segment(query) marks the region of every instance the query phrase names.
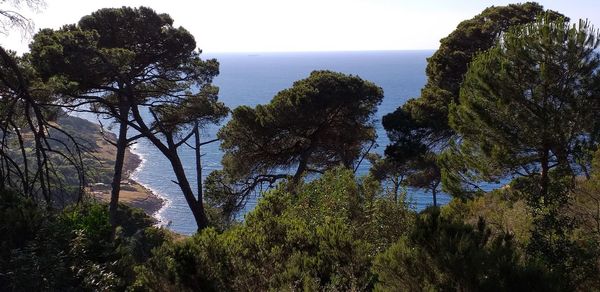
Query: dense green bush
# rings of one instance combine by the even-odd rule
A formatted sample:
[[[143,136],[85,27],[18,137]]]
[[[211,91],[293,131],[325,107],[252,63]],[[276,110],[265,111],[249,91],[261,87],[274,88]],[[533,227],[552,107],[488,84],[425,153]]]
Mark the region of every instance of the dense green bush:
[[[244,221],[221,229],[209,228],[191,237],[174,236],[162,229],[152,227],[153,220],[138,210],[121,206],[119,213],[119,227],[113,231],[109,223],[107,205],[90,203],[69,207],[59,212],[51,212],[34,204],[19,194],[0,192],[0,229],[3,233],[0,266],[0,287],[2,291],[38,290],[183,291],[294,291],[298,290],[357,291],[455,291],[535,291],[594,290],[598,281],[597,232],[576,222],[567,239],[550,242],[553,249],[560,249],[562,241],[570,244],[565,262],[572,270],[556,269],[539,250],[531,249],[530,238],[536,231],[531,211],[523,205],[522,183],[469,201],[455,200],[441,208],[429,208],[419,213],[412,211],[403,203],[387,197],[379,185],[369,177],[357,179],[350,170],[336,169],[311,182],[302,184],[293,191],[286,185],[265,193],[254,210],[247,214]],[[592,179],[583,184],[590,193],[595,190],[597,174],[593,173]],[[565,210],[563,216],[575,216]]]
[[[379,186],[368,179],[359,182],[349,170],[338,169],[326,173],[319,179],[301,186],[293,193],[283,186],[264,195],[255,209],[247,215],[243,223],[220,234],[213,229],[209,229],[188,239],[168,244],[156,250],[152,259],[138,269],[137,289],[162,291],[229,290],[247,291],[280,290],[301,290],[363,291],[372,289],[375,278],[370,271],[372,260],[377,253],[385,249],[398,238],[407,233],[414,214],[402,203],[379,197]]]
[[[3,235],[0,245],[2,248],[0,262],[0,291],[22,291],[26,290],[41,291],[123,290],[133,282],[135,274],[133,269],[136,264],[146,261],[150,255],[150,250],[167,240],[167,234],[162,230],[151,227],[153,221],[141,211],[121,206],[119,217],[122,224],[114,233],[108,221],[108,208],[105,204],[87,203],[68,207],[61,211],[51,211],[35,204],[21,195],[8,191],[1,191],[0,196],[0,230]]]
[[[37,290],[186,291],[294,291],[298,290],[357,291],[454,291],[482,291],[593,290],[598,280],[597,232],[575,220],[568,238],[546,242],[554,251],[563,248],[566,270],[552,264],[543,251],[529,243],[535,232],[555,239],[559,238],[536,227],[531,209],[524,205],[526,186],[524,181],[469,201],[454,200],[442,208],[429,208],[417,214],[404,204],[386,196],[379,184],[369,177],[357,179],[350,170],[336,169],[292,190],[286,185],[265,193],[254,210],[247,214],[243,222],[217,229],[209,228],[191,237],[176,237],[162,229],[152,227],[153,220],[139,210],[120,206],[119,227],[113,231],[109,223],[107,205],[90,203],[69,207],[59,212],[51,212],[12,192],[0,192],[0,229],[3,233],[0,267],[0,286],[3,291]],[[581,184],[587,192],[595,192],[597,175],[593,171],[591,180]],[[562,217],[575,218],[574,211],[560,209]]]
[[[411,234],[402,238],[385,252],[379,255],[375,261],[374,270],[378,277],[376,290],[383,291],[524,291],[554,290],[551,287],[558,287],[545,270],[534,263],[524,263],[520,254],[514,246],[512,237],[508,234],[494,236],[481,217],[476,226],[466,224],[459,220],[442,215],[439,209],[431,207],[418,216]]]
[[[168,242],[153,252],[149,260],[136,268],[137,276],[133,291],[265,291],[325,290],[330,291],[456,291],[539,291],[590,290],[594,282],[578,269],[572,271],[556,270],[542,257],[530,252],[528,248],[533,220],[518,194],[507,194],[516,190],[497,191],[471,201],[456,200],[440,209],[431,207],[418,214],[392,199],[385,197],[380,187],[369,178],[358,180],[350,170],[336,169],[311,182],[303,184],[293,191],[284,185],[263,195],[255,209],[247,214],[244,221],[222,232],[215,229],[208,229],[190,238]],[[580,248],[581,253],[573,256],[590,264],[598,259],[592,249]],[[592,241],[575,240],[571,242],[589,245]],[[493,225],[487,224],[485,218],[492,218]],[[582,283],[573,283],[572,279],[582,279]]]

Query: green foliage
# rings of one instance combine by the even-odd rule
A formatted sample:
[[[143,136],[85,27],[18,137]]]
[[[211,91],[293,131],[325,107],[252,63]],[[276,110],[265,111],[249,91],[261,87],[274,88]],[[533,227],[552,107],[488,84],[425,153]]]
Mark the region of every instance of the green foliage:
[[[530,239],[533,222],[533,216],[524,198],[510,186],[493,191],[469,200],[464,200],[455,198],[441,209],[441,215],[447,217],[462,221],[467,224],[476,225],[480,218],[484,218],[487,226],[491,231],[493,236],[499,236],[503,234],[511,234],[518,249],[523,250],[528,244]]]
[[[148,7],[133,8],[123,7],[102,9],[82,18],[77,25],[67,25],[58,30],[45,29],[36,34],[31,45],[31,61],[42,77],[63,82],[65,90],[76,85],[80,90],[99,89],[104,85],[110,86],[113,81],[130,82],[122,78],[129,74],[128,78],[136,78],[148,73],[143,69],[156,65],[166,82],[181,70],[182,60],[192,73],[199,74],[198,70],[192,71],[192,63],[200,61],[194,59],[186,60],[191,52],[196,49],[196,44],[192,35],[184,29],[172,27],[173,21],[167,14],[158,14]],[[142,87],[133,89],[140,100],[147,97]],[[208,66],[202,69],[219,70]],[[153,77],[158,81],[158,74]]]
[[[126,146],[140,137],[148,138],[170,162],[182,192],[200,228],[206,227],[208,223],[201,203],[196,198],[186,177],[178,151],[200,126],[219,121],[225,117],[229,110],[224,104],[217,101],[218,88],[211,86],[212,79],[220,72],[217,60],[202,60],[194,38],[188,31],[181,27],[174,27],[172,18],[166,14],[159,14],[147,7],[132,8],[122,7],[101,9],[84,17],[76,24],[68,25],[56,30],[46,29],[36,34],[30,48],[29,59],[44,83],[51,91],[51,95],[59,97],[60,105],[78,111],[89,111],[112,118],[119,126],[110,208],[111,223],[115,226],[117,205]],[[136,128],[138,135],[127,135],[128,127]],[[152,117],[144,116],[139,112],[148,110]],[[85,104],[91,107],[82,109],[78,104]]]
[[[58,30],[44,29],[36,35],[29,55],[15,62],[35,85],[34,99],[68,106],[77,100],[93,104],[92,111],[109,115],[121,123],[121,150],[127,145],[127,127],[134,127],[169,158],[183,192],[201,229],[207,226],[207,216],[213,225],[188,238],[176,237],[162,229],[152,227],[153,220],[140,211],[112,204],[110,215],[106,205],[88,202],[53,212],[35,204],[35,200],[2,189],[0,197],[0,291],[30,290],[175,291],[371,291],[467,291],[598,290],[600,216],[590,204],[598,204],[600,158],[589,164],[600,134],[599,114],[600,68],[598,33],[585,22],[573,26],[552,10],[534,21],[543,8],[535,2],[488,8],[472,19],[462,22],[428,61],[428,81],[419,98],[411,100],[382,121],[393,144],[386,148],[386,158],[368,155],[373,166],[369,175],[358,180],[352,171],[375,142],[374,115],[383,97],[382,89],[360,77],[327,71],[316,71],[275,96],[270,103],[253,107],[241,106],[234,111],[232,120],[218,133],[224,151],[223,170],[212,172],[206,181],[205,199],[194,195],[176,151],[205,124],[220,122],[230,110],[218,101],[218,89],[210,84],[219,71],[216,60],[202,61],[193,36],[183,28],[174,28],[172,18],[144,7],[102,9]],[[445,190],[459,198],[441,209],[431,207],[418,214],[407,208],[401,188],[408,186],[431,189],[434,198],[441,180]],[[240,223],[232,218],[258,186],[277,187],[262,194],[257,207]],[[527,172],[501,189],[486,194],[477,185],[521,172]],[[60,179],[69,182],[76,173],[61,166],[67,161],[55,158]],[[147,105],[154,120],[144,120],[138,109]],[[7,87],[16,76],[0,66]],[[33,153],[32,143],[26,142],[21,149]],[[58,110],[43,113],[55,121]],[[48,180],[52,188],[59,186],[59,180]],[[393,183],[392,189],[384,190],[386,180]],[[210,205],[205,215],[201,202]],[[574,176],[581,171],[587,179]]]
[[[229,171],[238,173],[242,176],[253,174],[268,174],[277,169],[297,166],[318,170],[342,164],[350,166],[359,155],[364,144],[374,140],[373,116],[383,97],[382,89],[357,77],[326,71],[314,71],[308,78],[295,82],[292,88],[279,92],[270,103],[253,108],[242,106],[234,110],[232,120],[220,130],[219,135],[225,155],[223,162],[225,168]]]
[[[597,31],[584,22],[571,26],[568,22],[551,20],[546,16],[540,18],[537,22],[510,30],[494,48],[478,56],[472,64],[463,84],[459,103],[453,104],[450,119],[451,126],[469,143],[464,143],[460,151],[473,153],[492,161],[506,173],[520,173],[519,167],[529,174],[541,168],[543,181],[549,167],[557,164],[563,171],[576,172],[572,168],[575,163],[575,153],[581,149],[577,146],[598,139],[594,136],[597,125],[599,84],[600,57],[595,50],[599,45]]]
[[[450,142],[448,147],[443,152],[439,154],[438,160],[441,166],[441,179],[444,191],[453,196],[462,199],[471,199],[484,194],[486,192],[479,186],[483,182],[499,183],[500,178],[505,177],[505,172],[494,159],[482,154],[483,150],[475,146],[476,142],[462,139],[461,143],[454,142]]]
[[[289,193],[284,185],[266,193],[254,210],[247,215],[244,222],[220,234],[211,229],[206,230],[190,239],[160,247],[149,262],[138,270],[140,274],[137,284],[139,289],[177,290],[190,291],[195,289],[220,290],[291,290],[306,289],[311,290],[356,291],[371,290],[374,281],[370,268],[374,255],[385,249],[399,237],[407,233],[412,219],[412,213],[402,204],[379,196],[380,189],[368,179],[361,182],[357,181],[351,171],[339,168],[325,173],[320,179],[299,186],[296,194]]]
[[[564,212],[566,216],[574,219],[577,228],[570,234],[579,247],[579,253],[574,254],[582,257],[586,265],[584,270],[576,270],[576,279],[582,283],[580,286],[582,290],[597,290],[600,285],[600,277],[597,276],[600,269],[600,230],[600,215],[598,207],[600,202],[600,151],[597,150],[593,155],[592,172],[589,180],[578,181],[576,189],[572,192],[572,200],[570,206]]]
[[[576,219],[564,214],[571,202],[571,193],[575,186],[575,176],[580,170],[582,151],[589,151],[595,147],[597,137],[600,84],[600,55],[595,51],[598,47],[598,32],[586,22],[580,21],[578,25],[572,25],[563,20],[553,20],[553,15],[543,15],[534,23],[510,29],[493,48],[477,56],[471,65],[463,83],[459,102],[451,105],[450,124],[462,137],[461,142],[444,155],[448,167],[445,171],[446,182],[457,191],[478,180],[491,181],[510,175],[522,177],[513,181],[511,187],[526,201],[532,216],[532,229],[527,248],[528,259],[545,264],[564,287],[573,289],[587,282],[595,272],[596,251],[572,238],[577,226]]]
[[[455,136],[455,131],[448,123],[449,104],[459,102],[459,90],[466,74],[468,66],[476,55],[492,47],[500,35],[511,27],[533,22],[538,14],[545,11],[538,3],[529,2],[521,4],[512,4],[505,6],[495,6],[487,8],[480,14],[468,20],[462,21],[451,34],[441,40],[439,49],[429,58],[426,72],[428,79],[419,98],[409,100],[394,112],[384,116],[382,123],[392,143],[386,147],[385,153],[387,157],[415,171],[409,175],[406,184],[416,187],[429,189],[435,193],[441,180],[445,180],[444,187],[453,194],[466,194],[448,183],[454,172],[449,172],[443,177],[440,169],[447,166],[436,157],[439,152],[447,148]],[[559,18],[561,14],[548,10],[548,15],[553,18]]]
[[[461,22],[451,34],[441,40],[439,49],[429,58],[426,72],[428,79],[420,98],[410,100],[395,112],[384,117],[383,123],[393,143],[387,150],[390,154],[407,150],[413,146],[428,147],[430,143],[436,144],[445,140],[452,134],[452,130],[449,126],[447,117],[450,102],[458,102],[459,90],[468,67],[474,57],[479,53],[487,50],[493,46],[500,35],[511,27],[533,22],[537,15],[544,12],[543,6],[533,2],[528,2],[521,4],[512,4],[505,6],[495,6],[487,8],[481,13],[471,19]],[[560,18],[561,14],[551,11],[546,11],[554,18]]]
[[[153,256],[142,266],[136,267],[137,278],[131,290],[137,291],[221,291],[227,288],[230,280],[227,267],[223,266],[227,259],[225,243],[214,229],[209,228],[189,239],[174,242],[164,245],[153,251]]]
[[[581,195],[581,187],[585,187],[588,182],[579,182],[580,187],[573,187],[572,177],[555,170],[550,175],[550,186],[547,196],[539,197],[539,188],[537,179],[522,178],[515,180],[511,185],[516,192],[527,201],[532,218],[530,238],[525,247],[530,259],[542,263],[555,273],[564,287],[571,289],[589,290],[585,287],[592,287],[597,286],[598,282],[600,251],[598,247],[599,239],[591,234],[585,234],[585,217],[571,211],[578,206],[576,197]],[[588,205],[585,212],[590,212],[593,207]]]
[[[171,133],[177,133],[186,129],[184,127],[197,123],[201,128],[208,124],[217,124],[229,114],[229,108],[222,103],[218,101],[218,95],[219,89],[211,85],[205,85],[197,94],[189,96],[178,104],[166,103],[154,109],[158,119],[155,123],[160,123],[162,130]]]
[[[402,238],[383,253],[377,256],[373,268],[379,280],[374,290],[384,291],[519,291],[560,290],[556,284],[545,270],[534,263],[524,263],[519,260],[519,254],[513,245],[512,237],[506,233],[494,237],[481,217],[476,226],[466,224],[461,221],[440,214],[439,208],[431,208],[420,214],[416,221],[413,232],[408,236]]]
[[[0,270],[2,287],[27,287],[34,290],[61,289],[155,291],[251,291],[277,290],[388,291],[409,290],[518,291],[576,289],[590,290],[598,279],[593,273],[597,259],[592,238],[580,237],[570,241],[550,241],[553,250],[563,247],[562,258],[573,270],[557,269],[546,257],[546,253],[530,253],[521,231],[528,233],[532,218],[514,216],[523,212],[519,193],[526,190],[521,182],[506,190],[465,202],[456,200],[441,209],[431,208],[416,216],[401,202],[397,202],[385,194],[375,180],[369,177],[357,180],[350,170],[338,168],[311,182],[300,184],[293,194],[284,185],[263,195],[256,208],[246,216],[245,221],[222,232],[209,228],[189,238],[176,238],[148,225],[152,222],[136,211],[124,208],[120,214],[123,225],[111,240],[107,206],[94,204],[68,209],[43,227],[34,240],[27,240],[23,247],[14,247]],[[576,234],[547,234],[560,240]],[[510,234],[521,225],[526,225],[514,237]],[[491,219],[489,227],[481,216]]]
[[[559,13],[549,10],[544,10],[542,6],[534,2],[528,2],[520,4],[510,4],[506,6],[495,6],[487,8],[481,13],[471,19],[461,22],[452,33],[440,41],[440,47],[432,57],[428,59],[427,74],[431,83],[444,90],[448,91],[457,99],[460,87],[463,78],[473,57],[495,45],[496,39],[504,32],[513,27],[533,22],[539,14],[546,13],[553,19],[564,17]]]
[[[111,228],[108,222],[108,213],[105,205],[95,204],[79,207],[81,206],[74,206],[71,208],[64,211],[60,219],[66,228],[73,230],[78,230],[86,234],[95,236],[89,239],[93,241],[97,241],[109,237],[111,232]]]
[[[579,219],[583,230],[582,233],[583,233],[600,240],[600,212],[597,210],[600,203],[600,150],[598,150],[593,154],[592,170],[590,174],[590,179],[579,181],[577,184],[573,194],[573,204],[571,210],[571,215]]]
[[[206,184],[206,195],[209,202],[222,209],[226,216],[242,207],[248,197],[257,187],[265,185],[273,186],[278,180],[288,178],[295,184],[299,182],[303,175],[323,172],[339,165],[352,168],[365,149],[373,145],[375,140],[374,115],[384,95],[381,88],[356,76],[328,71],[314,71],[306,78],[295,82],[293,86],[276,94],[269,104],[254,107],[240,106],[233,111],[232,118],[218,133],[224,155],[222,161],[224,170],[211,173]]]
[[[0,254],[2,258],[7,258],[6,252],[12,249],[23,245],[32,238],[36,230],[44,219],[44,214],[31,199],[24,197],[16,192],[4,190],[0,192],[0,222],[4,222],[0,227],[0,233],[3,239],[0,244]]]
[[[135,275],[133,268],[137,263],[145,262],[150,255],[150,250],[166,241],[169,237],[161,230],[150,227],[152,220],[138,211],[122,206],[120,212],[121,221],[128,223],[117,230],[117,235],[113,238],[111,226],[108,222],[108,209],[106,205],[92,203],[69,207],[60,213],[52,213],[33,204],[22,196],[9,192],[0,192],[0,199],[3,219],[0,223],[0,228],[5,236],[0,241],[2,252],[0,259],[0,291],[19,291],[28,290],[41,291],[122,290],[132,282]]]
[[[250,190],[245,192],[236,190],[236,188],[244,189],[243,183],[238,182],[233,178],[224,170],[215,170],[208,175],[204,182],[204,196],[207,207],[207,213],[210,218],[211,226],[222,230],[225,226],[229,226],[235,222],[235,215],[240,211],[250,195]]]
[[[186,125],[197,122],[201,124],[219,122],[229,111],[222,103],[217,102],[218,88],[211,86],[212,78],[219,73],[217,60],[202,60],[193,36],[182,27],[174,27],[172,18],[166,14],[159,14],[147,7],[132,8],[122,7],[101,9],[82,18],[77,24],[67,25],[58,30],[44,29],[35,35],[28,58],[46,84],[56,93],[60,94],[65,107],[76,101],[92,104],[92,112],[107,115],[116,119],[117,123],[128,124],[127,118],[133,113],[136,118],[137,106],[148,105],[154,114],[155,121],[137,120],[136,129],[141,130],[146,126],[163,133],[172,135]],[[192,86],[198,87],[195,93]]]

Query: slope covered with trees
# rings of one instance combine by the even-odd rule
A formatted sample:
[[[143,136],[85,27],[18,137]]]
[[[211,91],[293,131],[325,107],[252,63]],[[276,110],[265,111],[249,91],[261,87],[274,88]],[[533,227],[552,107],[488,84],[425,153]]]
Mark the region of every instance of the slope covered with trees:
[[[353,75],[318,70],[275,95],[269,103],[255,107],[239,106],[214,140],[200,141],[203,126],[218,123],[231,112],[220,101],[212,79],[219,73],[217,60],[203,60],[192,35],[186,29],[173,27],[173,19],[146,7],[102,9],[58,30],[44,29],[34,36],[29,55],[19,56],[0,47],[0,290],[5,291],[445,291],[600,291],[600,73],[599,32],[586,22],[572,23],[558,12],[547,11],[534,2],[489,8],[458,26],[428,61],[428,80],[421,97],[412,100],[382,120],[391,140],[384,157],[370,152],[375,140],[375,113],[384,95],[377,85]],[[124,147],[138,139],[148,139],[168,160],[197,223],[199,232],[188,238],[154,226],[152,219],[139,210],[118,204]],[[90,112],[111,117],[119,130],[114,160],[112,199],[109,205],[96,202],[84,193],[92,172],[93,147],[57,123],[59,114],[66,110]],[[197,179],[202,177],[201,145],[219,140],[224,153],[222,170],[211,173],[206,181],[192,187],[178,152],[181,147],[194,147]],[[407,187],[427,188],[434,194],[444,189],[454,197],[449,204],[416,211],[405,202],[403,193]],[[251,195],[260,195],[258,206],[238,221],[236,215]],[[355,172],[365,159],[373,165],[369,173],[359,177]],[[484,193],[482,183],[502,181],[503,186]]]

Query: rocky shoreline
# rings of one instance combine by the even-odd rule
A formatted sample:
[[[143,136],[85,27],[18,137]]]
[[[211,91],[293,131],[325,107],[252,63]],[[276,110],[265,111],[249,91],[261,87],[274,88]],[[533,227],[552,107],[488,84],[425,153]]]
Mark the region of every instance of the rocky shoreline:
[[[156,213],[164,206],[165,200],[146,187],[141,184],[131,177],[138,167],[140,167],[142,161],[139,155],[132,152],[129,148],[126,153],[126,161],[124,167],[124,173],[127,175],[127,179],[129,183],[129,188],[125,187],[122,180],[122,189],[120,193],[120,201],[130,206],[143,209],[149,216],[155,217]]]
[[[116,154],[116,147],[110,143],[116,141],[116,136],[112,133],[102,133],[100,126],[93,122],[82,118],[71,116],[64,116],[60,118],[60,123],[75,125],[80,133],[85,133],[84,138],[91,143],[90,148],[94,149],[90,154],[94,156],[94,161],[98,161],[98,165],[91,166],[95,169],[95,176],[90,178],[90,183],[87,188],[89,194],[95,199],[106,202],[110,201],[111,184],[112,174],[114,170],[114,161]],[[141,208],[148,215],[156,218],[156,213],[165,205],[165,200],[132,178],[132,175],[141,164],[143,160],[138,155],[127,149],[125,157],[119,202],[120,202],[132,207]]]

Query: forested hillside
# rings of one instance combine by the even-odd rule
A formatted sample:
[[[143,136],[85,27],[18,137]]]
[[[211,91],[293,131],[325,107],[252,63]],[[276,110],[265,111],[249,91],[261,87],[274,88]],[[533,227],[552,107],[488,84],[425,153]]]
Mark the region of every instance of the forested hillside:
[[[21,56],[0,46],[0,291],[534,291],[600,291],[600,74],[599,31],[586,21],[577,20],[532,2],[490,7],[460,24],[451,34],[441,40],[439,49],[427,61],[427,82],[419,95],[378,121],[375,115],[385,95],[380,86],[359,76],[318,69],[274,95],[269,103],[230,109],[219,99],[219,88],[211,83],[219,73],[218,59],[205,59],[192,34],[168,16],[147,7],[104,8],[56,29],[45,28],[33,34],[29,52]],[[156,226],[156,220],[135,206],[142,206],[149,214],[157,208],[138,202],[132,192],[157,199],[127,177],[138,163],[127,148],[143,138],[157,148],[176,178],[172,181],[192,212],[198,233],[186,237]],[[211,172],[203,181],[202,146],[218,142],[223,152],[222,168]],[[408,197],[414,189],[431,193],[433,204],[422,210],[411,209]],[[382,156],[373,151],[378,123],[382,123],[391,141]],[[110,120],[110,125],[97,125],[69,116],[84,112]],[[0,9],[0,18],[27,30],[27,19]],[[186,172],[180,150],[186,147],[194,149],[194,169]],[[259,196],[258,206],[241,218],[240,214],[251,196]],[[222,126],[214,139],[204,139],[207,126]],[[440,191],[453,196],[448,205],[437,204]],[[356,174],[360,165],[368,161],[372,167],[367,175]]]

